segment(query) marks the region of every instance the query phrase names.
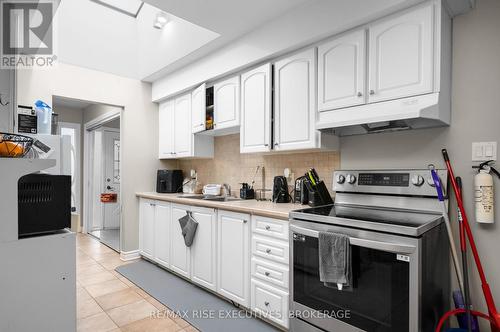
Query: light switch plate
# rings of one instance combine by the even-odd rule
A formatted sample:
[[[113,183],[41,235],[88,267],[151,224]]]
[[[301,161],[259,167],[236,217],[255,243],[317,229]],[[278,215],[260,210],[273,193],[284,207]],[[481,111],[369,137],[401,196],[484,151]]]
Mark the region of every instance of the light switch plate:
[[[480,161],[497,160],[497,142],[473,142],[472,145],[472,161]]]

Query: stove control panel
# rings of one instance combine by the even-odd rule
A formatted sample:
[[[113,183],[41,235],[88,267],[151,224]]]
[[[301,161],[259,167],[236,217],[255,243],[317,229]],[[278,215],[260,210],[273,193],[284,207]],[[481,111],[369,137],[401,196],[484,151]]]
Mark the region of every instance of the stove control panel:
[[[333,190],[340,192],[351,192],[377,194],[415,195],[426,196],[435,196],[436,193],[429,169],[423,170],[368,170],[358,171],[354,170],[342,171],[337,171],[334,173]],[[437,170],[445,189],[447,186],[447,174],[446,170]]]

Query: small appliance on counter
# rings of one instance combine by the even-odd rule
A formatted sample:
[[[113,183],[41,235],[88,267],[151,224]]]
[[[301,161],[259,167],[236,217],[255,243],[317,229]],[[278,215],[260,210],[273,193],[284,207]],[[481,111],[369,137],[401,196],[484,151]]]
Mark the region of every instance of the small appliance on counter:
[[[288,191],[288,186],[287,181],[285,176],[276,176],[274,177],[273,188],[273,197],[272,201],[276,203],[289,203],[290,201],[290,195]]]
[[[159,193],[177,193],[182,192],[183,186],[183,174],[182,170],[168,170],[165,169],[157,171],[157,180],[156,191]]]
[[[71,227],[71,176],[65,175],[33,174],[29,174],[20,178],[18,182],[18,234],[19,238],[41,234],[47,234],[56,232]]]
[[[248,185],[248,183],[242,183],[242,187],[240,189],[240,198],[243,199],[254,199],[255,197],[255,192],[253,188]]]
[[[316,206],[320,206],[324,205],[333,204],[333,200],[324,182],[325,181],[320,180],[319,176],[314,168],[312,168],[305,174],[303,182],[308,192],[307,197],[308,201],[307,204],[312,207]]]
[[[219,184],[208,184],[204,185],[202,193],[203,193],[203,195],[217,196],[221,195],[221,190],[222,186]]]
[[[305,183],[307,178],[304,176],[300,177],[295,180],[294,199],[294,202],[297,203],[304,204],[308,204],[309,202],[309,191]]]

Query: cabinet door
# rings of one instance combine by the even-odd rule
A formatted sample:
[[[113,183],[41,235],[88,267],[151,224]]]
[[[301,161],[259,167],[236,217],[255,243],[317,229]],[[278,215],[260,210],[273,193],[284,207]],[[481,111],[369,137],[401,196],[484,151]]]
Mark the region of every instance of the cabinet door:
[[[192,119],[192,133],[196,133],[205,130],[206,106],[206,85],[205,83],[193,91],[191,95],[192,97],[192,109],[191,113]]]
[[[142,199],[140,200],[139,215],[139,240],[140,254],[148,258],[153,259],[154,255],[154,232],[155,210],[155,205],[154,201]]]
[[[272,92],[271,69],[271,64],[266,64],[241,75],[241,120],[240,143],[240,152],[245,153],[270,151],[271,147],[271,100]]]
[[[359,30],[344,36],[337,38],[319,46],[318,49],[318,111],[324,111],[363,104],[365,103],[364,89],[365,91],[366,36],[365,30]]]
[[[196,283],[212,290],[216,292],[216,254],[217,222],[216,213],[214,209],[191,207],[192,215],[194,219],[198,222],[198,225],[194,241],[190,249],[191,251],[191,280]]]
[[[174,101],[170,100],[162,103],[159,106],[159,158],[164,159],[173,158],[174,146],[174,137],[173,133],[174,119]]]
[[[169,267],[170,263],[169,255],[170,251],[170,238],[171,234],[170,230],[171,224],[171,204],[166,202],[157,202],[155,210],[154,233],[154,260],[158,263],[166,267]]]
[[[221,82],[214,84],[214,128],[215,130],[238,126],[239,124],[239,115],[240,111],[239,106],[239,90],[240,80],[239,75]]]
[[[170,268],[175,272],[179,274],[188,278],[190,277],[190,249],[185,244],[184,239],[181,228],[179,223],[179,219],[185,216],[188,210],[188,206],[176,205],[172,205],[171,233],[170,242],[171,240],[170,253]]]
[[[192,155],[192,141],[193,137],[191,123],[191,94],[187,94],[182,96],[175,99],[174,126],[174,145],[175,149],[174,154],[176,158],[183,157],[188,157]]]
[[[315,93],[316,71],[316,58],[315,49],[310,49],[281,60],[275,63],[275,76],[274,80],[275,86],[275,94],[274,149],[279,150],[289,150],[313,148],[317,148],[317,135],[315,129],[315,124],[316,112],[315,108],[316,98]]]
[[[221,295],[242,305],[248,307],[249,305],[249,287],[250,277],[249,264],[250,260],[249,243],[249,215],[241,214],[219,210],[218,213],[218,247],[217,251],[218,257],[218,283],[217,290]]]
[[[371,26],[369,30],[369,96],[368,102],[375,102],[428,93],[432,92],[433,86],[433,9],[432,4],[380,22]]]

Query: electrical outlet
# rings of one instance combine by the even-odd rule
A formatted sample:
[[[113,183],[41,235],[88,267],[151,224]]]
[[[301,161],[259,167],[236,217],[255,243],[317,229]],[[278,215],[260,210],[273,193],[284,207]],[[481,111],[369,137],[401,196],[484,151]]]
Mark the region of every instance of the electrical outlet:
[[[497,160],[497,142],[473,142],[472,145],[472,161],[480,161]]]

